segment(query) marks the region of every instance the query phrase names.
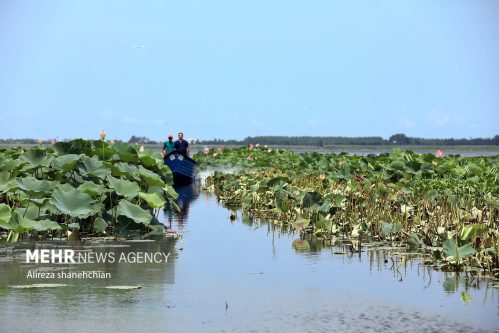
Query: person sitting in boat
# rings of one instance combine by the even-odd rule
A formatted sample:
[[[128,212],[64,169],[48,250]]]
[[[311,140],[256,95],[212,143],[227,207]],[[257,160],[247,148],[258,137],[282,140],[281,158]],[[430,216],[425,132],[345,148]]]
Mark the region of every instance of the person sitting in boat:
[[[187,156],[189,156],[189,143],[185,140],[183,140],[183,134],[184,133],[180,132],[178,134],[178,139],[174,144],[174,150],[186,155]]]
[[[165,141],[163,147],[163,156],[165,156],[173,151],[174,149],[173,135],[171,134],[169,134],[168,137],[168,141]]]

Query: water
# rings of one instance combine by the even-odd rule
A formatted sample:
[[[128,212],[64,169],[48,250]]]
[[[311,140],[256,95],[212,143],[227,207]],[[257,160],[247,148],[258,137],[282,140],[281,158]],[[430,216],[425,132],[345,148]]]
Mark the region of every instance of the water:
[[[112,279],[63,281],[68,287],[16,289],[12,286],[47,282],[22,278],[30,268],[52,269],[50,265],[28,265],[22,262],[24,250],[2,252],[0,263],[0,332],[64,332],[68,331],[101,332],[117,331],[128,332],[317,332],[343,331],[388,332],[428,331],[477,332],[499,331],[499,290],[491,287],[492,281],[487,278],[466,279],[465,275],[437,272],[423,267],[417,259],[408,259],[403,255],[390,256],[387,250],[373,250],[366,248],[360,253],[351,253],[345,245],[332,247],[312,239],[304,240],[295,233],[273,227],[265,222],[249,221],[238,212],[236,220],[230,221],[230,211],[218,205],[214,197],[190,187],[180,189],[181,213],[162,216],[162,222],[183,234],[182,238],[176,241],[171,238],[137,242],[120,242],[121,247],[103,248],[104,241],[85,242],[78,249],[82,251],[111,251],[128,253],[136,251],[171,253],[167,263],[128,264],[89,264],[75,265],[73,270],[96,269],[112,273]],[[125,290],[105,289],[111,285],[141,286],[141,289]],[[392,268],[392,257],[399,266],[398,270]]]

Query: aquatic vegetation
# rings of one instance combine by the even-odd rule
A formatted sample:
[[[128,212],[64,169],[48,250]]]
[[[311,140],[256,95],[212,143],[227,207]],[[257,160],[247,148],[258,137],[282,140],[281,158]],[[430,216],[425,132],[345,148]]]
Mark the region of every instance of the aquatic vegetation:
[[[242,171],[235,173],[214,172],[206,181],[206,189],[214,193],[225,206],[234,208],[239,207],[252,216],[272,219],[301,231],[327,239],[337,236],[374,241],[393,241],[405,243],[412,251],[424,252],[432,255],[431,263],[443,269],[454,270],[477,268],[490,270],[499,267],[499,195],[498,161],[497,157],[480,157],[466,158],[458,155],[430,154],[416,154],[410,151],[395,150],[390,154],[359,156],[350,156],[346,154],[296,154],[289,151],[251,146],[247,148],[225,149],[215,156],[201,153],[194,157],[203,168],[227,166],[236,166]]]
[[[75,140],[67,142],[58,142],[47,148],[39,146],[26,150],[20,148],[0,149],[0,228],[9,231],[8,241],[16,241],[27,234],[38,237],[71,234],[73,238],[82,233],[113,234],[126,234],[132,232],[164,232],[157,219],[157,213],[168,203],[174,208],[177,195],[172,186],[172,175],[170,170],[164,163],[161,154],[145,148],[140,148],[124,143],[110,144],[104,141],[106,132],[102,131],[100,141]]]

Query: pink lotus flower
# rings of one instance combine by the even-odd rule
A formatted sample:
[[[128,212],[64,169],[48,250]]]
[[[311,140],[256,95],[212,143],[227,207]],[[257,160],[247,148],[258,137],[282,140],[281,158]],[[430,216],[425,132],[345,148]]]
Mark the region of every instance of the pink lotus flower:
[[[248,155],[246,158],[246,160],[252,160],[251,156]]]
[[[224,151],[223,150],[223,147],[219,147],[216,149],[220,152]]]
[[[253,149],[254,147],[254,145],[250,143],[249,145],[249,149]]]
[[[209,148],[211,147],[205,147],[204,149],[204,153],[207,154],[209,153],[211,149]]]
[[[217,153],[213,153],[212,157],[216,157],[217,155]]]
[[[51,140],[51,145],[55,145],[56,144],[56,140],[54,139]]]
[[[438,158],[443,157],[444,153],[442,150],[436,150],[435,154],[434,155]]]

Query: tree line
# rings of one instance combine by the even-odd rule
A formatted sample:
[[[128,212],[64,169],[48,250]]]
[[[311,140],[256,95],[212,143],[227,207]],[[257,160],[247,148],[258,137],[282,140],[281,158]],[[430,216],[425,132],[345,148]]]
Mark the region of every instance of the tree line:
[[[372,145],[376,146],[389,145],[409,145],[444,146],[467,145],[478,145],[482,146],[493,145],[499,146],[499,135],[496,135],[492,138],[457,138],[438,139],[410,137],[402,133],[398,133],[391,136],[387,139],[378,136],[368,137],[351,137],[329,136],[261,136],[247,137],[242,140],[229,139],[195,140],[190,143],[209,145],[245,145],[258,143],[264,145],[299,146],[310,146],[323,147],[341,145]],[[42,143],[47,144],[52,140],[38,140],[30,138],[24,139],[0,139],[0,144],[38,144]],[[155,141],[143,136],[137,136],[133,135],[128,141],[128,143],[135,144],[161,144],[163,141]]]
[[[321,147],[341,145],[414,145],[441,146],[468,145],[499,145],[499,134],[491,138],[472,138],[468,139],[464,138],[456,139],[457,138],[439,139],[409,137],[402,133],[391,135],[387,140],[379,136],[369,137],[349,137],[327,136],[263,136],[247,137],[242,140],[227,140],[219,139],[198,141],[200,144],[215,145],[244,145],[257,143],[267,145],[302,146],[314,146]]]

